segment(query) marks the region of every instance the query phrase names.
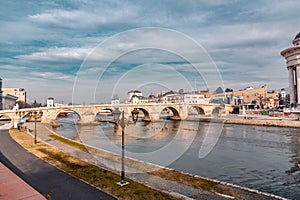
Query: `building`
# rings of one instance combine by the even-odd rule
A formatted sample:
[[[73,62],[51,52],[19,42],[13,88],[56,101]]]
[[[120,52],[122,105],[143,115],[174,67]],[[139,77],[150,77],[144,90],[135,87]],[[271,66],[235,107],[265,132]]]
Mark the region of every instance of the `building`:
[[[18,97],[8,94],[5,94],[5,92],[2,96],[2,109],[5,110],[9,110],[13,109],[16,104],[16,102],[18,98]]]
[[[120,104],[120,102],[117,94],[114,94],[112,99],[111,102],[112,105],[116,105]]]
[[[293,41],[292,40],[293,47],[288,48],[282,51],[281,50],[281,54],[286,60],[287,70],[289,71],[289,75],[290,105],[291,107],[300,106],[300,31],[295,37]]]
[[[15,96],[19,99],[16,100],[19,101],[25,104],[26,104],[26,92],[24,88],[2,88],[3,95],[4,94],[8,94],[14,96]]]
[[[250,104],[262,106],[259,104],[263,101],[261,100],[267,97],[267,86],[265,85],[263,86],[258,88],[248,87],[242,90],[234,91],[230,92],[226,92],[226,96],[228,97],[229,96],[243,97],[243,100],[245,104]]]
[[[137,96],[143,96],[142,92],[138,90],[132,90],[128,92],[127,95],[127,102],[131,102],[132,98],[134,95]]]
[[[158,98],[158,102],[163,103],[182,103],[183,101],[183,95],[181,94],[176,93],[171,90],[172,91],[170,91],[166,93],[163,90],[160,96]]]
[[[235,97],[240,100],[238,100],[238,105],[240,105],[240,102],[243,101],[242,105],[243,104],[251,105],[251,107],[260,108],[274,108],[279,106],[279,92],[278,90],[268,91],[266,85],[263,86],[258,88],[248,87],[242,90],[234,91],[230,92],[226,92],[226,96],[229,97]]]
[[[47,107],[55,107],[54,100],[54,98],[50,97],[47,99]]]
[[[281,99],[285,99],[286,97],[286,91],[283,87],[280,92],[280,95]]]
[[[184,94],[183,95],[183,102],[187,104],[209,104],[210,98],[206,98],[204,94],[192,93],[186,93]]]
[[[0,109],[1,111],[3,107],[2,104],[2,80],[0,77]]]
[[[130,102],[132,104],[143,104],[148,103],[148,98],[141,96],[133,95]]]
[[[113,98],[111,101],[111,104],[114,105],[119,105],[120,103],[119,99],[115,98],[117,99]]]
[[[244,99],[243,97],[235,96],[227,96],[227,100],[226,104],[230,104],[232,106],[236,106],[243,105],[244,103]]]

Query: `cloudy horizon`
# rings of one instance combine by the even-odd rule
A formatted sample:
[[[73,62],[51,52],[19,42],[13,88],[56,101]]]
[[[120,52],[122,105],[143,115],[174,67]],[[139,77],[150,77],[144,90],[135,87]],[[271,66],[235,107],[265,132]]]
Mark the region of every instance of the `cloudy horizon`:
[[[222,1],[218,0],[209,2],[203,1],[149,1],[105,1],[71,0],[67,1],[49,0],[40,2],[11,0],[1,2],[0,15],[1,26],[0,31],[1,52],[0,63],[0,76],[3,80],[3,87],[20,87],[26,89],[29,103],[35,101],[44,102],[50,96],[55,98],[57,102],[68,103],[74,101],[74,92],[76,97],[75,103],[108,102],[115,93],[123,100],[127,92],[132,89],[140,89],[147,94],[151,93],[156,94],[158,89],[171,89],[175,91],[182,89],[189,91],[196,89],[212,89],[221,83],[218,79],[222,79],[222,87],[237,90],[248,86],[257,87],[267,84],[268,89],[278,89],[288,87],[288,73],[285,63],[285,59],[279,54],[282,50],[292,46],[291,42],[299,31],[297,14],[300,2],[292,1],[269,1],[257,0],[249,2],[233,0]],[[168,38],[163,29],[175,33],[172,38]],[[99,49],[107,40],[111,42],[105,48]],[[209,75],[210,71],[215,65],[214,77]],[[195,68],[200,69],[201,73],[197,74]],[[192,41],[199,46],[193,46]],[[146,32],[150,29],[155,32]],[[190,46],[184,46],[190,42]]]

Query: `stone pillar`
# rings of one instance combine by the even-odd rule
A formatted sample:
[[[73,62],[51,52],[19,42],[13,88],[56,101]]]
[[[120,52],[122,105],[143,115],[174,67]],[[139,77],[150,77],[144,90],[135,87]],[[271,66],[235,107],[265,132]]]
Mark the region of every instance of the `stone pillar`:
[[[296,86],[297,90],[296,95],[297,102],[297,106],[300,106],[300,65],[297,65],[296,68],[296,82],[297,88]]]
[[[85,125],[96,124],[95,119],[95,115],[93,114],[84,114],[80,116],[80,120],[77,121],[77,123],[81,125]]]
[[[293,67],[290,67],[288,68],[289,72],[289,81],[290,97],[290,104],[293,104],[291,103],[295,104],[295,89],[294,76],[294,72]]]

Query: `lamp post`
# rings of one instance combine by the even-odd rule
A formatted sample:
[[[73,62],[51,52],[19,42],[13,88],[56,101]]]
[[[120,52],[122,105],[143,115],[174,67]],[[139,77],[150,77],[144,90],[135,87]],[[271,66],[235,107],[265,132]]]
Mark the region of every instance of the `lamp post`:
[[[18,123],[18,128],[20,132],[22,128],[22,123],[21,119],[22,113],[20,112],[18,112],[19,116]]]
[[[124,151],[125,147],[124,140],[124,130],[125,126],[124,115],[124,111],[120,112],[118,108],[116,108],[112,113],[114,117],[115,123],[116,121],[116,125],[119,125],[119,122],[122,129],[122,153],[121,170],[121,181],[117,183],[117,184],[121,186],[125,186],[129,184],[129,182],[125,181],[125,156]],[[121,120],[119,121],[120,114],[122,114]]]
[[[33,115],[32,115],[35,120],[35,125],[34,140],[34,144],[37,144],[37,133],[36,120],[42,116],[42,111],[39,112],[39,113],[36,111],[34,111]]]
[[[131,112],[133,121],[136,122],[137,122],[138,118],[139,110],[137,108],[133,108],[135,109]]]

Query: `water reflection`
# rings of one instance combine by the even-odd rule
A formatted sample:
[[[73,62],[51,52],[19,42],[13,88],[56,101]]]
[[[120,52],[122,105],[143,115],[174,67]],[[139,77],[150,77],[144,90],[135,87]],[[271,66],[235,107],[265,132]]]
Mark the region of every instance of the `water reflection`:
[[[286,128],[249,126],[225,125],[215,147],[207,156],[199,159],[199,150],[206,144],[205,139],[216,130],[219,130],[218,124],[213,123],[209,124],[204,122],[196,123],[189,121],[165,121],[160,123],[148,123],[140,122],[126,126],[125,131],[126,156],[132,157],[143,160],[159,164],[165,164],[160,161],[164,159],[169,162],[169,167],[186,172],[229,182],[290,198],[297,199],[300,194],[300,172],[299,168],[300,160],[300,140],[299,129]],[[105,122],[95,126],[76,126],[65,119],[58,121],[63,125],[55,130],[59,133],[72,139],[79,139],[84,143],[116,153],[120,153],[121,133],[121,129],[116,127],[112,124]],[[162,154],[163,150],[167,154]]]

